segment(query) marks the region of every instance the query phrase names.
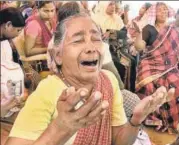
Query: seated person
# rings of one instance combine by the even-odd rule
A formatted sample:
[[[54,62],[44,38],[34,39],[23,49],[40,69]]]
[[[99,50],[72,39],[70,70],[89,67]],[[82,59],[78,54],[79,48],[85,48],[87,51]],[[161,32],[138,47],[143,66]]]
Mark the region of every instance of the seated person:
[[[54,145],[75,144],[88,145],[93,144],[100,145],[119,144],[124,145],[129,144],[133,144],[140,128],[140,125],[149,113],[153,112],[157,107],[165,102],[168,96],[172,97],[175,90],[171,89],[168,93],[164,87],[159,88],[154,94],[141,101],[134,109],[132,117],[127,121],[124,111],[122,98],[118,83],[114,75],[110,72],[105,70],[101,70],[101,65],[104,51],[102,46],[103,44],[100,31],[96,25],[87,14],[77,14],[66,19],[58,24],[56,32],[54,35],[54,46],[51,51],[53,55],[47,59],[49,59],[49,65],[53,65],[52,70],[55,74],[48,77],[41,82],[36,90],[29,98],[23,109],[20,113],[12,129],[6,145],[40,145],[49,144]]]
[[[21,79],[24,83],[24,77],[22,73],[23,73],[19,65],[20,64],[14,63],[17,59],[16,55],[17,51],[13,51],[11,48],[8,40],[13,38],[19,35],[19,34],[25,25],[25,22],[23,17],[21,13],[18,9],[14,8],[7,8],[0,11],[0,15],[1,15],[0,19],[1,37],[0,35],[1,43],[1,48],[0,46],[1,52],[1,117],[3,117],[8,113],[10,109],[14,108],[14,107],[19,105],[19,104],[16,98],[9,98],[8,100],[7,89],[5,84],[7,81],[6,76],[10,77],[7,73],[6,69],[4,69],[4,66],[9,67],[12,63],[18,67],[18,73],[22,74],[22,77],[20,77],[20,81]],[[12,72],[13,71],[8,71],[8,72]],[[6,99],[5,100],[5,101],[2,100]]]

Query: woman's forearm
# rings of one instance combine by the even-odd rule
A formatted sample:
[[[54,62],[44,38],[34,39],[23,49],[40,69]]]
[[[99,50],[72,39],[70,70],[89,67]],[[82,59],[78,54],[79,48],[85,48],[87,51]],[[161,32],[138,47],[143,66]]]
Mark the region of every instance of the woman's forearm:
[[[46,54],[47,50],[47,48],[45,47],[35,47],[33,48],[28,51],[26,51],[26,55],[27,57],[41,54]]]
[[[129,12],[124,12],[124,24],[127,25],[128,25],[129,20],[128,13]]]
[[[145,49],[146,45],[145,41],[142,39],[142,35],[143,34],[139,33],[136,38],[135,43],[134,41],[134,45],[137,51],[139,51],[139,52]]]
[[[75,134],[75,132],[67,129],[68,128],[62,127],[64,128],[59,127],[57,121],[59,120],[55,119],[50,123],[50,124],[46,130],[44,132],[33,144],[34,145],[64,145],[70,138],[71,137]]]
[[[137,137],[139,131],[139,127],[134,127],[132,126],[128,123],[124,125],[124,126],[116,128],[117,127],[113,127],[113,145],[132,145],[135,141]],[[115,129],[116,131],[114,134]],[[118,129],[119,128],[121,129]]]

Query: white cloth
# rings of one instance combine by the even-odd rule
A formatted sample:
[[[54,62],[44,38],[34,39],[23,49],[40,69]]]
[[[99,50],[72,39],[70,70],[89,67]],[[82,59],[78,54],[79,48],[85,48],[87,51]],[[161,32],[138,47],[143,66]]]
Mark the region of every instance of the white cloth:
[[[135,143],[132,145],[152,145],[150,139],[148,135],[144,130],[140,130],[136,139]]]
[[[5,40],[0,42],[1,43],[0,46],[1,44],[0,50],[1,48],[1,62],[6,61],[13,61],[12,50],[12,49],[8,40]]]
[[[13,62],[13,60],[12,49],[8,40],[7,40],[0,42],[1,44],[1,104],[3,104],[7,102],[7,101],[13,97],[22,97],[24,94],[24,74],[22,70],[20,65],[17,63]],[[13,114],[13,112],[19,111],[19,108],[18,110],[16,106],[15,108],[12,108],[5,117],[8,117]]]
[[[104,65],[110,63],[112,61],[112,57],[109,49],[109,45],[106,43],[104,43],[103,47],[104,45],[104,57],[102,65],[103,64]]]
[[[15,63],[12,61],[3,61],[5,62],[1,62],[1,104],[4,104],[9,100],[14,97],[21,98],[19,97],[23,97],[24,93],[24,75],[22,70],[19,64]],[[14,113],[12,112],[16,112],[19,111],[19,108],[15,107],[16,108],[12,108],[5,117],[8,117]]]

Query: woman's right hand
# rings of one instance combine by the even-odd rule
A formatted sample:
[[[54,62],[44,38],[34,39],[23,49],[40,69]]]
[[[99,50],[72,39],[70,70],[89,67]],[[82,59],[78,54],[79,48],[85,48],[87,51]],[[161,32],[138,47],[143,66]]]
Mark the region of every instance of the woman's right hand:
[[[3,117],[7,114],[9,110],[19,105],[19,103],[16,98],[14,98],[14,97],[10,99],[5,102],[6,103],[1,104],[1,117]]]
[[[92,124],[95,124],[105,113],[109,105],[107,101],[100,101],[101,99],[101,93],[99,92],[95,92],[90,95],[89,94],[88,90],[84,88],[81,88],[76,91],[74,87],[71,87],[66,90],[65,89],[59,98],[59,99],[57,103],[58,116],[56,119],[56,121],[59,127],[63,129],[68,129],[71,131],[76,131],[81,128],[87,127]],[[81,106],[78,106],[78,110],[76,107],[79,102],[86,99],[88,99],[82,103]]]
[[[141,28],[139,24],[140,23],[135,22],[137,21],[132,21],[133,23],[133,25],[136,31],[139,33],[141,32]]]

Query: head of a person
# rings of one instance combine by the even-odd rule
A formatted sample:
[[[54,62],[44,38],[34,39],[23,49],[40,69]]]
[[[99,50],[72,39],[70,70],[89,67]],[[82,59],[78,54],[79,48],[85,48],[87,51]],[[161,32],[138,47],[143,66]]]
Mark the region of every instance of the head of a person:
[[[32,9],[35,5],[35,0],[26,0],[28,1],[23,1],[22,3],[23,5],[27,5],[31,7]]]
[[[153,5],[149,3],[145,3],[140,9],[139,12],[139,16],[143,16],[148,9]]]
[[[53,65],[53,62],[55,62],[56,66],[60,66],[60,68],[66,76],[75,80],[75,79],[81,82],[95,82],[98,76],[99,72],[101,68],[104,50],[103,49],[103,44],[100,31],[98,27],[97,26],[87,14],[81,13],[80,14],[76,14],[67,18],[62,21],[60,21],[58,25],[55,33],[53,37],[53,49],[51,49],[52,54],[54,60],[50,62],[48,59],[48,64],[49,68],[54,68],[49,65]],[[56,74],[56,68],[54,71],[55,71]]]
[[[166,22],[168,17],[169,17],[169,12],[168,8],[166,4],[162,2],[158,2],[156,6],[156,22],[162,23]]]
[[[122,11],[120,7],[120,3],[118,2],[116,2],[115,5],[115,12],[117,13],[121,13],[121,11]]]
[[[81,11],[79,4],[76,2],[71,1],[71,2],[66,3],[61,6],[58,12],[58,21],[61,21],[65,19],[70,16],[80,13]]]
[[[84,9],[88,10],[89,8],[88,1],[81,1],[81,5],[82,5]]]
[[[1,33],[1,37],[4,39],[11,39],[17,36],[18,36],[18,35],[21,31],[25,25],[25,21],[23,16],[21,12],[16,8],[9,7],[9,8],[4,9],[0,11],[0,16],[1,14],[0,21]]]
[[[52,1],[36,1],[36,6],[38,10],[40,16],[44,21],[48,21],[54,18],[56,11],[55,3]]]
[[[97,5],[97,12],[101,14],[106,15],[106,14],[112,16],[114,13],[115,15],[116,3],[115,1],[99,1]]]
[[[116,2],[114,1],[109,1],[107,6],[106,9],[106,14],[111,15],[113,15],[115,13],[116,7]]]
[[[179,26],[179,8],[178,10],[175,17],[176,19],[176,24],[178,28]]]

